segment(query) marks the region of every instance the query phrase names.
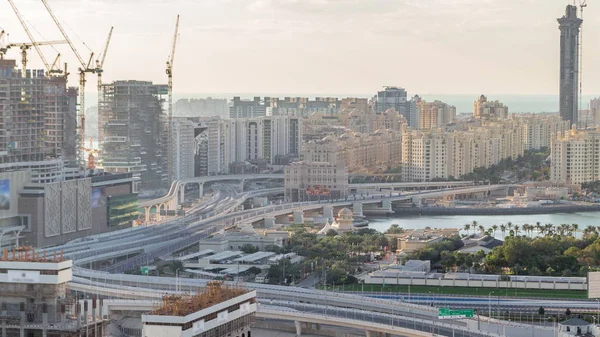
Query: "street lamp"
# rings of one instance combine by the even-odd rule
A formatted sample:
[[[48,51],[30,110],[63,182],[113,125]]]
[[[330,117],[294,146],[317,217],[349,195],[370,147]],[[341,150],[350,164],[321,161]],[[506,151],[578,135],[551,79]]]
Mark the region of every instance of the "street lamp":
[[[490,293],[489,291],[488,298],[488,318],[491,319],[491,294],[495,293],[493,292],[495,291],[491,291]]]

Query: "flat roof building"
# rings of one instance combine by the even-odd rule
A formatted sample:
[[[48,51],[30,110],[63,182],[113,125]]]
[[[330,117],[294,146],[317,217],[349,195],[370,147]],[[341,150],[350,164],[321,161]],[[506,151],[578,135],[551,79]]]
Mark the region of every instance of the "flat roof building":
[[[238,288],[228,288],[217,282],[209,282],[205,291],[189,296],[180,296],[172,295],[164,297],[162,306],[150,313],[142,315],[142,335],[146,337],[251,337],[250,325],[254,322],[257,309],[256,292]]]

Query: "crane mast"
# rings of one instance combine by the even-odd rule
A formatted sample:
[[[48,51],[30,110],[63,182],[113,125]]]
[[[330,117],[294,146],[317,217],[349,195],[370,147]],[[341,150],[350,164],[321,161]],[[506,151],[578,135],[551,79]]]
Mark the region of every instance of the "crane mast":
[[[100,95],[102,84],[102,80],[103,66],[111,39],[114,27],[111,27],[109,31],[108,37],[103,51],[101,55],[100,60],[96,60],[96,71],[98,83],[97,85],[98,93],[98,98],[100,102]]]
[[[173,180],[173,129],[172,121],[173,109],[173,101],[172,103],[173,88],[172,73],[175,54],[178,36],[179,24],[179,15],[177,15],[176,23],[175,28],[171,53],[166,64],[166,73],[168,77],[168,139],[167,150],[168,154],[167,158],[168,166],[168,177],[169,185]]]
[[[80,64],[79,73],[79,106],[78,117],[80,121],[79,133],[78,137],[79,145],[78,143],[77,161],[80,167],[85,168],[85,160],[82,148],[85,140],[85,95],[86,73],[96,73],[96,68],[89,68],[94,55],[92,52],[87,64],[83,59],[75,47],[65,31],[46,0],[41,0],[53,20],[75,55]]]

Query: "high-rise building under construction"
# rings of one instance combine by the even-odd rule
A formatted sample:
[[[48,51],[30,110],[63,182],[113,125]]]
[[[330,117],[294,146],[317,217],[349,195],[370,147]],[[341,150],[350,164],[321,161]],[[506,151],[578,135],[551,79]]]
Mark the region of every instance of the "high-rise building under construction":
[[[168,178],[167,169],[168,164],[167,147],[168,136],[166,115],[163,108],[164,97],[167,93],[167,85],[156,85],[151,82],[141,81],[116,81],[110,84],[103,84],[99,105],[99,138],[101,149],[102,164],[105,171],[113,173],[131,173],[141,178],[141,188],[145,190],[152,190],[166,187]]]
[[[77,89],[67,87],[66,76],[50,76],[43,70],[28,70],[24,72],[16,67],[16,61],[8,59],[0,59],[0,172],[12,171],[25,169],[32,171],[32,181],[39,183],[58,181],[64,178],[64,165],[76,165],[77,143],[76,107]]]
[[[583,20],[577,17],[577,7],[573,5],[567,5],[565,15],[558,19],[560,33],[560,64],[559,111],[563,120],[568,120],[573,124],[577,125],[578,119],[578,108],[579,68],[579,50],[580,28]]]

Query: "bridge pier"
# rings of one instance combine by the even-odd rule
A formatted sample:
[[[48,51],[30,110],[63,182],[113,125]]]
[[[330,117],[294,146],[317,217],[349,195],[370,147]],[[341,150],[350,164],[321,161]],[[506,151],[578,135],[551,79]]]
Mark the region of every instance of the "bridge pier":
[[[387,200],[387,199],[382,201],[382,209],[387,211],[388,212],[393,213],[392,202],[391,200]]]
[[[296,224],[304,224],[304,214],[302,210],[294,210],[293,215],[293,223]]]
[[[155,220],[158,221],[162,220],[161,219],[160,210],[161,212],[162,204],[156,204],[155,206],[156,210],[155,214],[156,214]]]
[[[153,206],[146,206],[145,208],[144,206],[145,212],[145,224],[148,224],[150,217],[150,211],[152,207]]]
[[[244,191],[244,187],[245,179],[241,179],[240,188],[240,192],[243,192]]]
[[[201,199],[204,195],[203,191],[203,187],[204,183],[199,183],[199,189],[198,187],[199,193],[199,199]]]
[[[301,336],[302,330],[302,328],[301,323],[303,322],[298,321],[294,321],[295,326],[296,330],[296,336]]]
[[[264,224],[265,228],[271,228],[275,227],[275,218],[273,217],[265,217],[264,220]]]
[[[419,207],[419,209],[422,205],[422,199],[418,197],[414,197],[413,199],[412,197],[412,203],[416,206],[414,207]]]
[[[361,202],[357,202],[353,204],[353,211],[354,215],[359,216],[363,216],[363,205]]]
[[[372,331],[367,330],[365,331],[366,337],[375,337],[374,334],[375,333],[370,332]]]
[[[323,207],[323,217],[326,218],[327,221],[333,221],[334,217],[333,206],[331,205],[326,205],[324,206]]]
[[[182,184],[180,185],[179,186],[179,202],[180,204],[185,202],[185,188],[186,184]]]

